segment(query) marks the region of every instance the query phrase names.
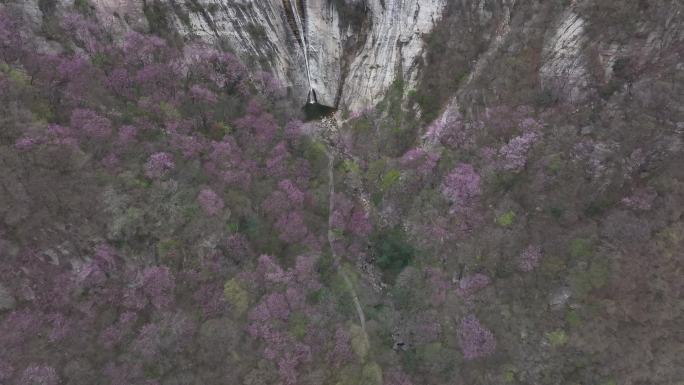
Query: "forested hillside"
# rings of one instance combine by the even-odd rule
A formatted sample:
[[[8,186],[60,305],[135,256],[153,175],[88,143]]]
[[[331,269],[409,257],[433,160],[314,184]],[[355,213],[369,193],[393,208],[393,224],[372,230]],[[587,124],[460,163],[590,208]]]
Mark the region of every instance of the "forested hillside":
[[[145,24],[120,16],[126,28],[102,22],[104,0],[0,2],[0,385],[163,385],[214,384],[271,385],[574,384],[591,385],[684,384],[684,104],[684,9],[678,1],[448,1],[434,28],[416,35],[426,46],[407,73],[398,63],[395,78],[379,102],[357,110],[348,93],[316,119],[307,119],[296,83],[289,84],[230,47],[175,30],[169,16],[187,8],[209,19],[225,5],[220,1],[143,1]],[[350,31],[374,30],[364,20],[365,1],[338,0],[324,3],[339,10],[340,25]],[[361,50],[363,39],[349,39],[349,51]],[[381,9],[394,9],[395,1],[383,0]],[[251,39],[267,38],[253,29]],[[233,2],[238,9],[255,5]]]

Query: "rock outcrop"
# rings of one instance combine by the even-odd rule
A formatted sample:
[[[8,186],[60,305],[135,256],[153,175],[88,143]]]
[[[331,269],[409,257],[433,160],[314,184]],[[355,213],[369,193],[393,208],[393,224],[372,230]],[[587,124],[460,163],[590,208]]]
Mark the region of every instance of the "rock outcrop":
[[[564,15],[552,38],[547,42],[543,52],[543,63],[540,69],[540,76],[543,87],[551,91],[560,98],[575,102],[581,101],[589,82],[585,56],[583,50],[586,39],[584,32],[585,22],[581,17],[572,11],[568,11]]]

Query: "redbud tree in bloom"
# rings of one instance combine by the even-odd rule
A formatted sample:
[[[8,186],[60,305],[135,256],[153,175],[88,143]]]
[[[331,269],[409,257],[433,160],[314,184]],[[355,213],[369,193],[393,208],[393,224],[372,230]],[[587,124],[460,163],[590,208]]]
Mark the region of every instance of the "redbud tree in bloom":
[[[287,330],[288,322],[294,312],[310,315],[314,315],[314,310],[306,302],[306,293],[322,288],[316,277],[315,266],[316,259],[312,257],[302,256],[297,257],[294,268],[285,270],[270,256],[264,255],[259,258],[259,264],[253,276],[255,283],[261,283],[267,291],[261,298],[259,302],[248,314],[249,324],[247,331],[254,338],[263,342],[263,354],[265,358],[276,363],[280,377],[285,384],[296,384],[298,368],[313,360],[312,350],[323,345],[322,341],[316,341],[316,346],[306,343],[307,339],[301,342],[296,340]],[[341,340],[345,336],[340,335]]]
[[[18,384],[23,385],[58,385],[59,381],[59,378],[56,371],[53,367],[47,366],[37,365],[33,365],[26,368],[23,373]]]
[[[219,213],[224,207],[224,203],[222,199],[212,190],[207,188],[201,190],[197,198],[198,202],[202,208],[209,216],[213,216]]]
[[[150,156],[147,162],[144,167],[146,176],[151,179],[156,179],[160,178],[164,176],[171,170],[175,167],[175,163],[171,154],[164,152],[159,152]]]
[[[542,255],[542,251],[540,246],[534,245],[529,245],[526,249],[522,251],[518,259],[518,266],[521,271],[525,272],[529,272],[535,269],[539,265]]]
[[[112,125],[110,120],[97,114],[96,112],[88,109],[76,109],[72,111],[70,122],[72,128],[78,133],[88,138],[95,138],[100,139],[108,137],[111,133],[112,129]]]
[[[529,153],[533,145],[537,142],[539,135],[534,131],[528,131],[521,135],[513,138],[506,144],[500,148],[499,153],[502,162],[501,166],[504,170],[518,172],[522,170],[527,163]]]
[[[480,176],[470,164],[461,163],[457,166],[447,175],[442,184],[442,193],[452,205],[452,213],[460,213],[467,212],[474,204],[481,193],[481,180]]]
[[[468,297],[474,294],[478,291],[484,288],[489,285],[491,281],[489,277],[481,273],[476,273],[464,277],[459,280],[457,292],[460,295],[464,297]]]
[[[458,336],[461,349],[466,360],[471,360],[488,356],[494,353],[496,346],[495,338],[492,332],[483,326],[477,318],[473,315],[468,315],[462,319],[458,329]]]

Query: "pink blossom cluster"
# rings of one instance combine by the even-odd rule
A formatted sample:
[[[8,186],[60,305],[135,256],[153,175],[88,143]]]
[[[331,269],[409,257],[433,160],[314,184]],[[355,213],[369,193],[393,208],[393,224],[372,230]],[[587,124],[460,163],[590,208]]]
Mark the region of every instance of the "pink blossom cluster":
[[[199,204],[208,216],[213,216],[219,213],[224,207],[224,202],[212,189],[208,188],[203,188],[198,195],[197,200]]]
[[[631,208],[635,210],[643,211],[647,211],[651,209],[656,198],[657,198],[658,194],[655,189],[651,188],[644,188],[637,190],[631,195],[622,199],[621,202],[626,206]]]
[[[151,304],[156,308],[166,308],[174,302],[174,296],[175,280],[169,268],[164,266],[155,266],[144,269],[142,273],[143,291],[148,298]]]
[[[166,175],[167,173],[175,168],[175,163],[171,154],[164,152],[159,152],[150,156],[147,162],[144,167],[146,176],[151,179],[158,179]]]
[[[334,367],[338,368],[350,361],[353,357],[353,353],[351,347],[351,336],[348,330],[342,326],[338,326],[333,339],[334,343],[332,350],[330,352],[328,359],[332,362]]]
[[[446,137],[461,137],[463,134],[463,130],[464,126],[461,115],[455,105],[449,105],[445,110],[443,114],[435,120],[427,127],[425,137],[426,141],[430,144],[437,144],[445,141]],[[455,144],[459,142],[459,140],[451,140]]]
[[[209,47],[190,44],[185,48],[184,57],[187,58],[186,70],[195,74],[199,77],[206,78],[215,86],[225,90],[236,90],[243,95],[248,95],[248,88],[249,78],[247,69],[241,61],[233,54],[219,51]]]
[[[283,98],[286,94],[286,89],[276,77],[272,73],[263,71],[258,71],[253,77],[254,81],[258,86],[261,93],[268,97],[275,98]]]
[[[474,294],[480,290],[486,287],[490,284],[491,280],[487,275],[480,273],[476,273],[471,275],[466,276],[460,279],[458,283],[457,293],[464,297],[468,297]]]
[[[51,366],[39,365],[31,365],[24,370],[19,381],[19,385],[58,385],[59,381],[59,378],[55,369]]]
[[[426,271],[427,277],[427,281],[432,292],[431,297],[431,302],[433,306],[438,306],[444,303],[447,297],[448,291],[451,285],[447,276],[441,269],[435,268],[427,268]]]
[[[261,206],[268,214],[276,219],[274,226],[279,233],[281,240],[290,243],[294,243],[299,242],[305,239],[309,233],[303,213],[305,195],[290,179],[284,179],[278,183],[279,189],[272,192],[267,199],[263,201]]]
[[[335,207],[332,216],[332,226],[336,229],[360,237],[367,237],[372,231],[372,225],[369,214],[364,209],[361,205],[354,203],[342,194],[335,194]]]
[[[512,139],[506,144],[499,149],[499,153],[502,164],[501,166],[504,170],[518,172],[522,170],[527,163],[528,154],[532,147],[537,141],[539,139],[539,135],[534,131],[528,131],[523,134]]]
[[[475,170],[472,165],[461,163],[447,175],[442,184],[442,194],[453,204],[452,208],[452,212],[460,213],[469,210],[481,193],[480,176]]]
[[[138,318],[137,314],[134,312],[125,312],[120,314],[118,320],[113,324],[104,329],[100,334],[98,338],[98,342],[107,349],[110,349],[119,344],[126,335],[132,332],[134,325]]]
[[[238,135],[241,139],[241,143],[255,143],[258,149],[263,150],[268,146],[274,137],[278,127],[277,123],[272,115],[264,111],[264,109],[257,101],[253,100],[248,105],[247,110],[247,114],[241,118],[236,120],[235,124],[238,129]]]
[[[223,292],[223,286],[219,283],[207,282],[209,283],[202,284],[193,294],[193,298],[201,310],[203,317],[210,318],[218,317],[226,310],[226,303]]]
[[[279,178],[287,176],[288,171],[288,167],[291,157],[291,155],[287,149],[286,143],[281,141],[272,148],[270,152],[269,156],[266,162],[266,170],[267,174],[273,177]]]
[[[247,330],[252,337],[262,340],[264,344],[263,352],[266,359],[276,362],[281,379],[286,384],[295,384],[297,380],[297,371],[298,367],[312,360],[312,348],[306,344],[295,340],[286,330],[286,325],[293,312],[309,312],[305,299],[305,294],[310,291],[320,289],[320,284],[315,277],[314,265],[315,261],[314,257],[301,256],[297,257],[294,268],[285,270],[270,256],[264,255],[259,258],[256,276],[264,280],[264,284],[274,290],[262,296],[260,301],[248,314],[249,324]],[[281,288],[284,284],[285,288],[284,293]]]
[[[488,356],[494,353],[496,347],[496,343],[494,335],[491,331],[482,325],[475,315],[468,315],[462,319],[458,329],[458,336],[461,349],[466,360],[471,360]]]
[[[101,29],[97,23],[76,12],[66,12],[61,19],[61,27],[68,33],[90,53],[94,53],[102,49],[102,45],[101,42],[103,38],[100,33]]]
[[[133,31],[128,33],[125,37],[123,44],[124,51],[128,53],[125,59],[127,64],[132,67],[137,66],[141,63],[144,65],[154,64],[159,62],[164,63],[163,59],[169,54],[169,49],[165,41],[161,38],[155,35],[147,35]]]
[[[202,153],[205,148],[205,140],[199,136],[193,135],[185,135],[176,133],[172,135],[172,145],[187,159],[195,158]]]
[[[403,167],[415,169],[418,175],[423,176],[427,176],[431,174],[436,166],[440,158],[440,154],[435,152],[428,152],[420,148],[414,148],[405,153],[402,157],[400,161]]]
[[[41,143],[41,142],[40,138],[33,137],[29,136],[25,136],[16,140],[15,144],[15,148],[20,151],[26,151],[31,149],[35,147]]]
[[[240,147],[233,138],[226,136],[220,142],[214,141],[210,143],[208,156],[204,164],[205,171],[211,176],[226,184],[235,185],[246,190],[251,184],[251,176],[256,170],[256,165],[251,161],[245,158]]]
[[[192,99],[197,102],[203,102],[212,105],[218,102],[218,99],[215,93],[208,89],[200,85],[194,85],[189,89],[189,94]]]
[[[286,194],[288,200],[293,207],[303,207],[305,195],[292,181],[288,179],[284,179],[278,183],[278,188]]]
[[[383,385],[412,385],[414,384],[409,376],[399,367],[395,367],[387,371],[383,376]]]
[[[14,371],[14,367],[8,362],[0,358],[0,381],[9,381]]]
[[[536,245],[531,245],[524,249],[521,253],[518,259],[518,266],[521,271],[525,272],[529,272],[535,269],[539,264],[542,257],[542,250],[540,246]]]
[[[110,120],[101,116],[94,111],[89,109],[74,109],[71,113],[70,124],[72,129],[88,138],[95,138],[100,139],[108,137],[112,131],[112,124]]]

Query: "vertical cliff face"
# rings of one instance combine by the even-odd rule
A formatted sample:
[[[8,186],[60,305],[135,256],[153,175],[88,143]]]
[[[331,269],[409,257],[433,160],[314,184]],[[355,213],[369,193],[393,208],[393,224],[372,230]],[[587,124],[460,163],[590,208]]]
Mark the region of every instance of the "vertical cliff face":
[[[417,78],[417,65],[423,53],[422,35],[429,32],[442,13],[447,0],[389,0],[379,1],[357,0],[297,0],[294,8],[289,0],[195,0],[187,1],[165,0],[89,0],[89,5],[100,22],[122,32],[128,29],[154,29],[160,24],[187,39],[198,39],[233,50],[253,68],[271,72],[290,92],[293,97],[305,101],[309,88],[301,40],[294,22],[293,7],[301,19],[308,50],[312,86],[321,105],[355,110],[366,108],[378,102],[395,79],[399,77],[410,84]],[[38,0],[31,0],[17,5],[34,14],[37,20],[42,16]],[[53,0],[54,9],[67,8],[74,2],[65,0]]]
[[[295,8],[304,24],[304,39],[307,43],[312,86],[320,104],[335,107],[341,106],[353,110],[361,109],[378,102],[395,79],[401,77],[410,82],[416,79],[416,64],[422,54],[423,43],[420,35],[428,32],[439,18],[445,5],[445,0],[391,0],[383,1],[298,1]],[[199,12],[203,17],[192,16],[189,23],[184,24],[177,18],[176,25],[183,34],[200,36],[210,40],[223,40],[245,58],[257,58],[264,69],[273,72],[280,81],[290,87],[294,96],[304,100],[308,91],[303,51],[293,24],[293,17],[289,1],[277,0],[230,2],[219,0],[198,2],[199,8],[212,11]]]
[[[399,75],[408,86],[415,82],[417,77],[417,65],[423,53],[423,43],[421,35],[429,32],[440,17],[446,3],[446,0],[390,0],[383,2],[369,2],[368,8],[372,26],[362,50],[354,58],[346,80],[342,85],[342,104],[353,109],[359,109],[380,99],[391,84]]]

